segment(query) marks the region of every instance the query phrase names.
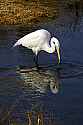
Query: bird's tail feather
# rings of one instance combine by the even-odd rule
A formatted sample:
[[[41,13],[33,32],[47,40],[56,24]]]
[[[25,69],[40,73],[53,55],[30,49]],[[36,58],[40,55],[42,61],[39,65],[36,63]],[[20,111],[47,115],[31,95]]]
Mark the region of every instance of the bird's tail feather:
[[[18,41],[12,46],[15,47],[21,45],[20,41]]]

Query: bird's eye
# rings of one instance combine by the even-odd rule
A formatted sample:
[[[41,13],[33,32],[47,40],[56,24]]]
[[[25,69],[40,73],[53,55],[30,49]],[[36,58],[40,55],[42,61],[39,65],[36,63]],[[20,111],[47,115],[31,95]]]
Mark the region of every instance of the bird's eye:
[[[55,42],[52,43],[55,44]]]

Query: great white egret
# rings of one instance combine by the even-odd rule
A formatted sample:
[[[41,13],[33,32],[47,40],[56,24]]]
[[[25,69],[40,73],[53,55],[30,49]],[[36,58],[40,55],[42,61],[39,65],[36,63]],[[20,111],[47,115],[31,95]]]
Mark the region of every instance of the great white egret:
[[[35,30],[37,31],[28,34],[23,37],[16,42],[13,47],[15,47],[21,45],[28,48],[28,49],[32,49],[33,52],[36,56],[35,62],[37,67],[38,67],[38,55],[39,51],[43,50],[49,53],[51,53],[55,52],[55,49],[57,51],[58,59],[58,63],[60,63],[60,44],[57,38],[53,37],[52,38],[50,32],[48,32],[48,31],[44,29],[39,29],[41,30]]]

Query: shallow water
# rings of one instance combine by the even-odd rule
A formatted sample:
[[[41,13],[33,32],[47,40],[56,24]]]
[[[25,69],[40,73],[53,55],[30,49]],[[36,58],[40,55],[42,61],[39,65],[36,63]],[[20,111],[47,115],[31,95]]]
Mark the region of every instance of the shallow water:
[[[83,18],[81,13],[80,11],[80,15],[77,19],[72,17],[70,12],[66,12],[61,14],[65,16],[61,16],[55,21],[57,22],[53,21],[51,23],[47,23],[39,25],[30,29],[28,27],[24,27],[4,26],[0,27],[0,122],[3,124],[9,124],[9,122],[16,122],[21,125],[22,124],[26,124],[26,120],[28,124],[28,118],[25,113],[32,112],[33,114],[33,119],[37,119],[35,118],[38,112],[43,113],[44,117],[44,124],[47,125],[51,124],[53,125],[57,124],[58,125],[73,125],[73,124],[77,125],[81,125],[82,123],[83,115],[82,117],[83,111],[83,98],[82,100],[83,94],[83,55],[82,57],[83,51]],[[39,55],[39,63],[41,67],[40,71],[37,71],[34,64],[33,59],[34,56],[32,52],[21,46],[16,48],[12,49],[13,44],[20,38],[28,33],[41,28],[43,28],[48,30],[49,31],[59,39],[61,46],[61,63],[60,65],[56,65],[57,61],[57,57],[54,53],[50,55],[42,51]],[[45,61],[42,61],[42,57],[43,59]]]

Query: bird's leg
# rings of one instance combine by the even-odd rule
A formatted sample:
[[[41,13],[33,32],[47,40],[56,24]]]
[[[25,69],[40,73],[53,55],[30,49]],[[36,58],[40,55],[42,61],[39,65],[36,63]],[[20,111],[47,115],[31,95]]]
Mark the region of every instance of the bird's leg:
[[[36,59],[35,62],[37,69],[39,65],[38,64],[38,54],[35,59]]]
[[[34,59],[34,61],[36,65],[37,69],[39,69],[38,59],[38,55],[36,56],[35,54]]]

